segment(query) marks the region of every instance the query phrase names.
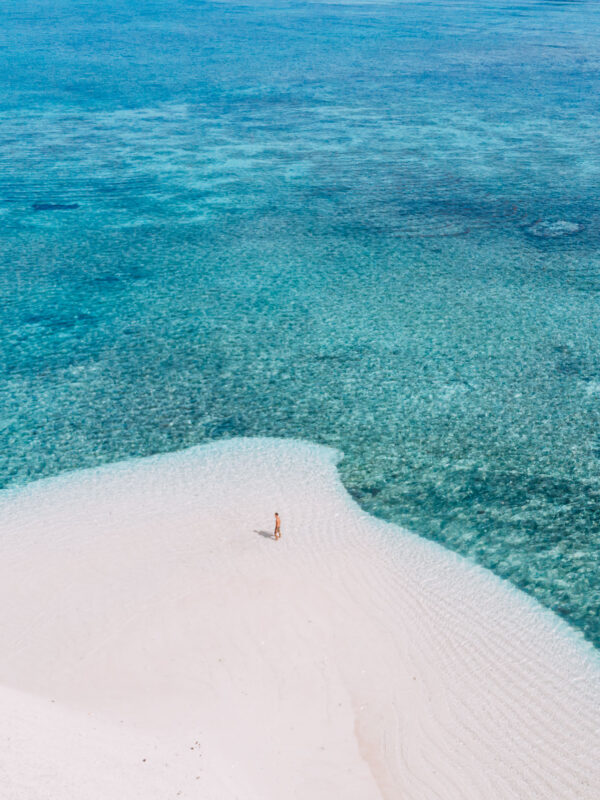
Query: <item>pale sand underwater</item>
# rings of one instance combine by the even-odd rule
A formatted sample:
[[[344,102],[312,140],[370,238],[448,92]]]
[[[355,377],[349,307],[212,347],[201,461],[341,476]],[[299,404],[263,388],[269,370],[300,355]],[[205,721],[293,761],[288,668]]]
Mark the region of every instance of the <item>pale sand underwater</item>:
[[[557,617],[503,581],[434,544],[366,515],[347,495],[336,472],[336,451],[296,441],[239,439],[42,481],[0,495],[0,785],[9,800],[201,798],[205,800],[331,800],[485,800],[594,800],[600,796],[600,662],[597,653]],[[270,539],[275,510],[282,514],[282,541]]]

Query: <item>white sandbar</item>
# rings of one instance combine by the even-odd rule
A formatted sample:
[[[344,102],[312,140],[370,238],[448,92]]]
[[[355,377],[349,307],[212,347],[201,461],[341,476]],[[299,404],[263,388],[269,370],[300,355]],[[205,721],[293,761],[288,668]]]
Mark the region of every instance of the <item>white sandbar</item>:
[[[597,800],[600,796],[600,664],[597,653],[555,616],[491,574],[414,535],[369,517],[352,502],[339,481],[334,451],[305,443],[264,439],[231,441],[48,480],[0,496],[0,787],[9,800],[165,800],[178,797],[219,800]],[[278,543],[269,538],[274,510],[281,513],[284,537]]]

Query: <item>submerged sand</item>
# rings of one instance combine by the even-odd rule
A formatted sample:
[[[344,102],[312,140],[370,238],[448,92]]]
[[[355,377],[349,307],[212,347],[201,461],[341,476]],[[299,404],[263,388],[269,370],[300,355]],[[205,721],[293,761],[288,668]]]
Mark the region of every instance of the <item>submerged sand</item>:
[[[600,794],[600,663],[597,653],[555,616],[491,574],[423,539],[367,516],[351,501],[338,479],[335,451],[297,441],[236,440],[46,480],[0,496],[0,787],[9,800],[201,798],[205,800],[376,800],[538,800],[597,800]],[[275,509],[282,515],[283,540],[269,538]]]

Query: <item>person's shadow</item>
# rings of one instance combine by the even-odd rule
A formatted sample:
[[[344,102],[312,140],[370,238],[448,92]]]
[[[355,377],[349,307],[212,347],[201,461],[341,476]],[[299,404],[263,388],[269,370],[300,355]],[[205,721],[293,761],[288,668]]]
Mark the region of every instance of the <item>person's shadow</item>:
[[[275,538],[273,533],[268,531],[262,530],[255,530],[254,532],[266,538],[274,540]]]

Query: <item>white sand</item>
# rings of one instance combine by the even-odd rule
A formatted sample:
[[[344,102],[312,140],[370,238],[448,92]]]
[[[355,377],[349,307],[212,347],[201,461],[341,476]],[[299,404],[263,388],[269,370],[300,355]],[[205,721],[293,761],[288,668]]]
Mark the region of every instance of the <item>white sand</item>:
[[[431,543],[368,517],[349,499],[338,479],[333,451],[307,444],[269,440],[239,440],[43,481],[0,497],[0,796],[9,800],[165,800],[178,797],[208,800],[513,800],[597,800],[600,796],[600,662],[597,654],[556,617],[510,586]],[[277,543],[259,532],[271,530],[274,510],[283,516],[283,539]]]

